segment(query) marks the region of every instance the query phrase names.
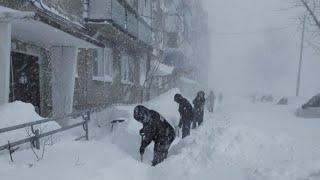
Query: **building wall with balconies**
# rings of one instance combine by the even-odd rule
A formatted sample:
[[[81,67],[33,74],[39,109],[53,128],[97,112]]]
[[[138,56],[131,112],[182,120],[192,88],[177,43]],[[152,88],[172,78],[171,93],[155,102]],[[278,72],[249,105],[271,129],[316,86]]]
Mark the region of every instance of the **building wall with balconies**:
[[[92,8],[88,7],[90,14],[88,19],[83,19],[85,8],[82,0],[72,0],[68,1],[62,0],[44,0],[40,1],[16,0],[0,0],[0,6],[4,6],[23,11],[31,11],[35,12],[40,11],[48,17],[49,22],[51,17],[59,18],[59,22],[70,23],[70,27],[60,24],[47,24],[58,31],[74,32],[75,31],[79,34],[86,34],[86,38],[91,41],[94,40],[100,43],[95,47],[83,48],[78,48],[76,73],[73,103],[74,110],[78,110],[95,107],[103,107],[106,105],[118,103],[133,103],[140,102],[143,98],[145,89],[140,81],[142,76],[146,76],[149,67],[150,55],[152,53],[151,38],[151,26],[146,30],[142,29],[147,25],[145,22],[139,30],[139,24],[142,20],[138,15],[138,6],[137,1],[131,0],[127,2],[119,0],[101,1],[95,0],[97,7],[103,7],[103,13],[97,9],[97,13],[92,13]],[[36,44],[18,39],[14,39],[13,42],[19,42],[20,46],[16,48],[20,51],[24,49],[32,49],[36,50],[37,54],[41,54],[41,77],[40,81],[41,91],[41,105],[44,113],[42,115],[46,116],[51,114],[52,104],[51,97],[52,99],[52,67],[50,53],[47,48],[51,45],[44,48]],[[94,72],[95,52],[102,48],[107,48],[111,50],[112,54],[112,59],[110,64],[112,71],[111,76],[103,79],[94,77]],[[109,10],[105,7],[111,7],[109,3],[113,3],[119,6],[114,9]],[[98,18],[104,21],[89,21],[94,16]],[[141,64],[145,65],[145,71],[141,71]],[[130,8],[128,5],[135,5]],[[61,28],[68,28],[67,30]]]

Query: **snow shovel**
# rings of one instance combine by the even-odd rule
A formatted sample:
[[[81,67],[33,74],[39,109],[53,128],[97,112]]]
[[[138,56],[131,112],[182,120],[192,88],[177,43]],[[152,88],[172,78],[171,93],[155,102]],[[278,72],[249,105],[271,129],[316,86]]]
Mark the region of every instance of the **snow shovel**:
[[[140,154],[140,161],[143,162],[143,154]],[[141,137],[141,142],[142,142],[144,138],[142,134]]]
[[[177,126],[175,127],[176,137],[179,137],[180,131],[180,130],[179,126]]]

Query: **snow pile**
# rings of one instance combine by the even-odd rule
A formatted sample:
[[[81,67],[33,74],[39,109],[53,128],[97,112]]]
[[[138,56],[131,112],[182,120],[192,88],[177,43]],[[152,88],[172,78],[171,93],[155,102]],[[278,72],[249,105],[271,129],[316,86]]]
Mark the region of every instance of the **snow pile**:
[[[33,105],[32,104],[24,103],[20,101],[16,101],[11,103],[10,103],[0,106],[0,129],[3,128],[21,124],[29,122],[31,122],[43,119],[43,118],[38,115],[35,111],[35,109]],[[31,128],[25,128],[17,130],[11,132],[0,134],[0,145],[3,145],[8,143],[8,141],[12,142],[18,140],[28,137],[33,134],[32,133],[30,129]],[[40,129],[41,132],[43,132],[59,128],[59,126],[54,122],[44,124],[35,126],[35,128]]]
[[[34,17],[34,13],[32,12],[24,12],[11,9],[6,7],[0,6],[0,19],[19,19],[28,18],[32,18]]]
[[[191,79],[185,77],[181,77],[180,80],[184,83],[196,85],[199,85],[199,83]]]
[[[61,14],[58,10],[53,7],[49,7],[49,6],[42,2],[42,0],[38,1],[34,1],[33,3],[37,8],[45,10],[50,12],[67,20],[71,20],[66,16]]]
[[[0,156],[0,173],[3,179],[11,179],[15,180],[22,179],[30,180],[39,179],[53,180],[57,179],[64,180],[75,179],[79,180],[128,179],[147,180],[178,179],[190,180],[195,179],[214,179],[227,180],[231,179],[244,180],[279,180],[320,179],[320,146],[314,139],[320,139],[319,127],[320,123],[319,119],[306,120],[293,116],[298,104],[290,103],[286,106],[278,106],[271,103],[253,103],[247,99],[226,97],[223,105],[217,107],[214,114],[206,112],[203,126],[191,132],[191,136],[183,140],[177,137],[170,149],[168,158],[162,163],[155,167],[150,166],[153,154],[153,147],[152,143],[147,149],[144,158],[144,162],[140,162],[139,152],[140,140],[138,133],[141,125],[132,118],[132,111],[135,105],[113,107],[92,116],[93,120],[90,125],[90,141],[72,141],[76,137],[74,133],[65,133],[61,141],[46,149],[46,153],[43,160],[37,162],[29,149],[14,154],[15,163],[11,164],[8,156]],[[174,126],[178,119],[177,105],[173,102],[173,97],[179,90],[175,89],[144,104],[148,107],[157,110]],[[109,127],[110,119],[127,118],[126,123],[117,125],[111,134]],[[53,176],[48,176],[49,172]]]
[[[146,106],[157,111],[170,122],[172,126],[173,126],[178,123],[179,119],[178,117],[180,116],[178,112],[178,105],[175,101],[174,103],[174,95],[181,92],[180,91],[180,90],[176,88],[177,89],[173,89],[155,98],[149,102],[146,103]]]
[[[156,76],[165,76],[169,75],[173,73],[174,67],[169,66],[158,61],[152,61],[151,64],[152,70],[156,72],[153,72],[153,75]]]

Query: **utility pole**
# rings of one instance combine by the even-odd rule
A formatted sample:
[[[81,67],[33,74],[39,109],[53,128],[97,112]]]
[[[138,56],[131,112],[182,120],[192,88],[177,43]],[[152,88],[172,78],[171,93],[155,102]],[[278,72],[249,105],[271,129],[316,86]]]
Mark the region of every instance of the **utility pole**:
[[[300,54],[299,62],[298,73],[297,81],[296,92],[296,93],[297,98],[300,94],[300,90],[301,76],[302,63],[303,57],[304,43],[305,33],[306,19],[306,15],[304,15],[303,20],[303,26],[301,39]]]

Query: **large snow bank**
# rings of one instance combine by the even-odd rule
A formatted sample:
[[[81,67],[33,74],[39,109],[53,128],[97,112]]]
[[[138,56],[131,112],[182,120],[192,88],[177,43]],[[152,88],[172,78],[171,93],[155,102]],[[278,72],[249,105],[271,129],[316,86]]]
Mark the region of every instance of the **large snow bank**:
[[[245,180],[279,180],[320,179],[320,147],[316,140],[320,138],[319,128],[320,120],[305,120],[294,116],[294,111],[298,105],[290,103],[286,106],[277,106],[271,103],[252,103],[247,99],[225,97],[223,106],[217,107],[214,114],[205,113],[205,120],[203,126],[191,132],[191,136],[183,140],[177,138],[170,149],[168,158],[162,163],[155,167],[150,167],[153,151],[152,143],[147,149],[144,158],[144,162],[140,162],[139,152],[140,140],[138,132],[141,127],[132,117],[132,110],[134,106],[119,106],[112,110],[107,110],[91,117],[106,122],[110,119],[120,117],[128,118],[127,124],[119,125],[112,134],[109,128],[102,124],[98,127],[95,120],[91,123],[90,134],[106,132],[103,136],[93,136],[90,141],[70,141],[74,138],[65,138],[73,134],[66,134],[60,142],[51,147],[47,148],[45,158],[39,162],[35,161],[30,149],[14,154],[15,162],[11,165],[9,156],[0,156],[0,170],[1,178],[6,179],[18,180],[22,179],[29,180],[40,179],[53,180],[57,179],[62,180],[78,179],[76,180],[133,179],[146,180],[179,179],[190,180],[194,179]],[[144,104],[148,107],[157,110],[172,123],[176,123],[170,119],[178,119],[177,106],[173,100],[173,95],[180,91],[176,89]]]
[[[10,103],[0,106],[0,128],[3,128],[21,124],[25,123],[39,120],[44,119],[38,115],[35,111],[35,107],[31,104],[25,103],[19,101],[15,101],[15,102]],[[16,130],[11,132],[0,134],[0,145],[4,145],[4,144],[8,143],[8,141],[12,142],[24,138],[29,137],[30,133],[32,134],[30,128],[24,128],[22,129]],[[39,128],[41,132],[45,132],[51,130],[59,128],[59,126],[54,122],[49,122],[49,123],[38,125],[34,128]]]
[[[52,146],[46,148],[44,159],[38,162],[30,150],[26,150],[20,151],[14,154],[15,162],[11,165],[9,155],[0,156],[0,173],[4,179],[10,179],[14,180],[23,179],[29,180],[34,179],[40,179],[53,180],[57,179],[64,180],[76,179],[81,180],[120,179],[140,179],[138,180],[152,179],[153,175],[153,168],[150,166],[153,154],[153,148],[151,144],[146,151],[144,163],[140,163],[138,150],[141,141],[138,133],[142,125],[133,119],[132,114],[135,105],[129,105],[125,106],[114,106],[92,116],[89,132],[91,140],[89,142],[83,141],[72,141],[79,135],[73,132],[63,134],[63,138],[60,138],[60,142],[56,143]],[[174,89],[144,104],[148,107],[157,110],[174,125],[178,118],[177,105],[173,100],[174,95],[180,91],[178,89]],[[110,133],[110,122],[114,119],[127,119],[126,123],[118,125],[114,127],[114,132]],[[21,105],[27,105],[29,109],[24,108],[27,112],[34,111],[32,107],[26,104]],[[7,109],[9,114],[13,112],[13,107]],[[39,116],[34,113],[31,119]],[[19,111],[14,111],[19,115]],[[80,128],[78,132],[83,132]],[[52,176],[48,176],[49,171]]]
[[[199,83],[191,79],[183,77],[180,78],[181,82],[189,84],[198,85],[199,85]]]
[[[173,126],[178,123],[178,117],[180,116],[178,112],[178,105],[174,100],[174,96],[176,93],[180,93],[180,90],[176,88],[175,88],[157,97],[150,101],[145,104],[146,106],[157,111],[170,122]]]

